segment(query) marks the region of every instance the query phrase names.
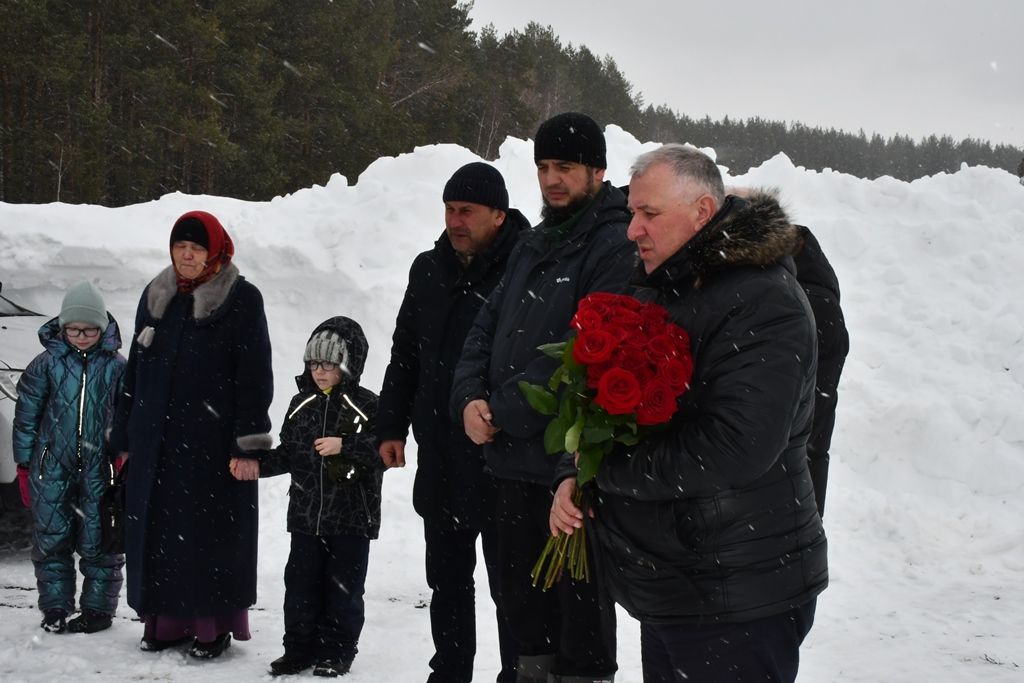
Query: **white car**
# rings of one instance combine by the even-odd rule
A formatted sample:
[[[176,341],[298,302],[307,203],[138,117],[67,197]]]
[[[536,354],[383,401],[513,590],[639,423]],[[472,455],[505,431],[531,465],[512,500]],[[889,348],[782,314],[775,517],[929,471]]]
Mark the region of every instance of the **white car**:
[[[23,307],[0,294],[0,549],[13,545],[23,546],[27,537],[23,532],[28,529],[29,517],[28,512],[22,505],[18,488],[16,466],[13,459],[12,442],[12,432],[15,404],[17,397],[16,386],[21,373],[29,362],[43,350],[38,337],[39,328],[51,318]]]

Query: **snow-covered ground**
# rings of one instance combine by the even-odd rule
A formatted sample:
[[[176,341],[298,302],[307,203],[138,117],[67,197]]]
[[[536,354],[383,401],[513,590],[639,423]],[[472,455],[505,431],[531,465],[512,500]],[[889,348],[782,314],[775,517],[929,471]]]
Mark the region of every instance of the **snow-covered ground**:
[[[794,219],[812,227],[839,274],[853,349],[842,381],[825,524],[829,536],[831,586],[819,599],[816,623],[802,651],[802,681],[1015,681],[1024,679],[1024,187],[1007,172],[976,167],[907,183],[803,170],[781,155],[728,182],[778,188]],[[167,236],[175,217],[193,208],[217,214],[235,239],[239,269],[264,293],[273,343],[277,393],[271,413],[276,429],[283,415],[308,332],[328,315],[345,314],[362,322],[371,343],[364,384],[378,390],[388,358],[393,324],[413,255],[430,247],[443,228],[441,189],[453,170],[476,157],[461,147],[436,144],[397,158],[380,158],[351,186],[344,177],[264,203],[174,193],[151,203],[115,209],[92,206],[0,204],[0,276],[5,294],[36,310],[55,314],[66,286],[86,278],[98,285],[123,329],[130,331],[139,292],[168,261]],[[136,650],[141,628],[123,603],[113,629],[94,635],[52,635],[41,632],[28,556],[0,559],[0,680],[245,680],[266,676],[269,661],[281,654],[283,571],[289,545],[285,527],[285,477],[261,482],[260,600],[250,619],[255,636],[212,663],[196,663],[179,650],[150,655]],[[410,503],[415,455],[409,467],[386,474],[382,537],[371,546],[365,627],[350,681],[423,681],[431,653],[421,524]],[[530,142],[509,138],[495,165],[505,174],[513,203],[534,219],[540,209]],[[493,680],[497,661],[492,608],[484,590],[479,601],[477,680]],[[639,152],[655,147],[609,126],[609,179],[624,185],[629,164]],[[620,612],[618,682],[641,682],[637,624]]]

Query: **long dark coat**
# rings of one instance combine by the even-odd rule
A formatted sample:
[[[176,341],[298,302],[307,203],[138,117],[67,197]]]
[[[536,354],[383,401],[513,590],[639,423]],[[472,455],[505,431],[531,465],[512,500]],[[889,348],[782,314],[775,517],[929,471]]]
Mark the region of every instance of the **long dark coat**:
[[[382,387],[377,429],[379,440],[405,440],[410,423],[418,446],[417,467],[413,491],[413,506],[424,519],[444,521],[449,528],[485,528],[493,517],[493,481],[484,471],[481,447],[471,443],[459,422],[451,420],[447,409],[454,371],[473,320],[504,272],[507,261],[521,231],[530,226],[519,210],[510,210],[492,246],[475,257],[466,268],[462,265],[446,234],[442,234],[432,249],[419,254],[412,264],[405,296],[397,317],[390,360]]]
[[[539,345],[564,340],[570,332],[570,322],[580,300],[592,291],[621,292],[628,282],[636,259],[636,247],[625,238],[629,220],[624,193],[606,182],[568,236],[552,246],[542,225],[524,233],[509,259],[505,275],[481,309],[468,336],[454,377],[450,409],[453,416],[460,420],[464,406],[473,399],[487,399],[496,424],[500,429],[493,441],[483,446],[487,469],[496,477],[550,486],[558,460],[544,451],[542,434],[549,419],[530,408],[518,385],[519,380],[544,385],[559,363],[537,351]]]
[[[138,613],[187,617],[210,616],[250,606],[255,602],[258,507],[256,481],[237,482],[228,471],[230,457],[254,457],[272,445],[268,412],[273,392],[270,340],[260,292],[231,265],[190,294],[178,294],[173,267],[164,271],[147,286],[140,301],[126,376],[126,386],[112,440],[119,450],[128,450],[126,545],[128,602]]]
[[[758,194],[748,201],[730,196],[714,219],[634,290],[638,297],[667,307],[671,320],[689,332],[695,367],[689,390],[681,397],[679,411],[664,432],[644,438],[638,446],[607,455],[595,479],[599,490],[593,528],[603,557],[602,568],[614,599],[639,620],[655,622],[740,622],[780,613],[813,599],[827,584],[826,540],[815,504],[806,451],[813,413],[816,354],[814,319],[790,258],[800,239],[773,197]]]
[[[361,328],[355,321],[343,316],[336,316],[318,325],[311,337],[325,330],[335,331],[348,347],[347,372],[329,394],[319,390],[307,365],[296,380],[299,391],[291,400],[280,431],[279,444],[263,458],[260,468],[261,477],[291,473],[287,526],[289,532],[321,536],[342,534],[377,539],[381,520],[381,490],[384,466],[377,452],[373,430],[377,411],[378,397],[359,383],[368,351],[368,343]],[[322,437],[342,437],[342,448],[340,454],[324,457],[316,452],[313,442]]]

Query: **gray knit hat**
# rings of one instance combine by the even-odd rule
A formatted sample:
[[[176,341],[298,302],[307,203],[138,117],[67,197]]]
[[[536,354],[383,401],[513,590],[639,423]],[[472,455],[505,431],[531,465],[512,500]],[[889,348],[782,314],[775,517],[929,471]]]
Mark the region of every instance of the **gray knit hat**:
[[[322,330],[313,336],[307,344],[303,358],[304,362],[316,361],[335,363],[347,372],[349,355],[346,343],[336,332],[329,330]]]
[[[101,332],[106,330],[109,320],[106,308],[100,292],[89,282],[83,282],[70,288],[65,294],[59,316],[59,323],[63,326],[73,322],[87,323],[100,328]]]

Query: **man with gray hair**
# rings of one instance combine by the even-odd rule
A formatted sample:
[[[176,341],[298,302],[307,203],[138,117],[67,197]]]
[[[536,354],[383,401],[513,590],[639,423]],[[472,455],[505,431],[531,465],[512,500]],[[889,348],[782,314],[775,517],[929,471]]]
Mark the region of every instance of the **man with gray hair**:
[[[641,260],[632,293],[667,308],[670,320],[688,331],[695,366],[688,390],[680,397],[678,411],[665,429],[606,456],[595,480],[599,490],[592,523],[605,582],[614,599],[640,621],[644,681],[796,680],[800,644],[812,625],[816,597],[827,585],[826,544],[806,458],[814,405],[816,350],[815,325],[808,301],[795,276],[792,256],[801,237],[773,196],[757,192],[746,198],[725,195],[720,173],[711,158],[683,145],[666,145],[639,158],[633,166],[628,203],[633,215],[627,234],[637,245]],[[550,516],[551,529],[568,533],[582,527],[583,516],[570,500],[576,481],[569,470],[557,489]]]

